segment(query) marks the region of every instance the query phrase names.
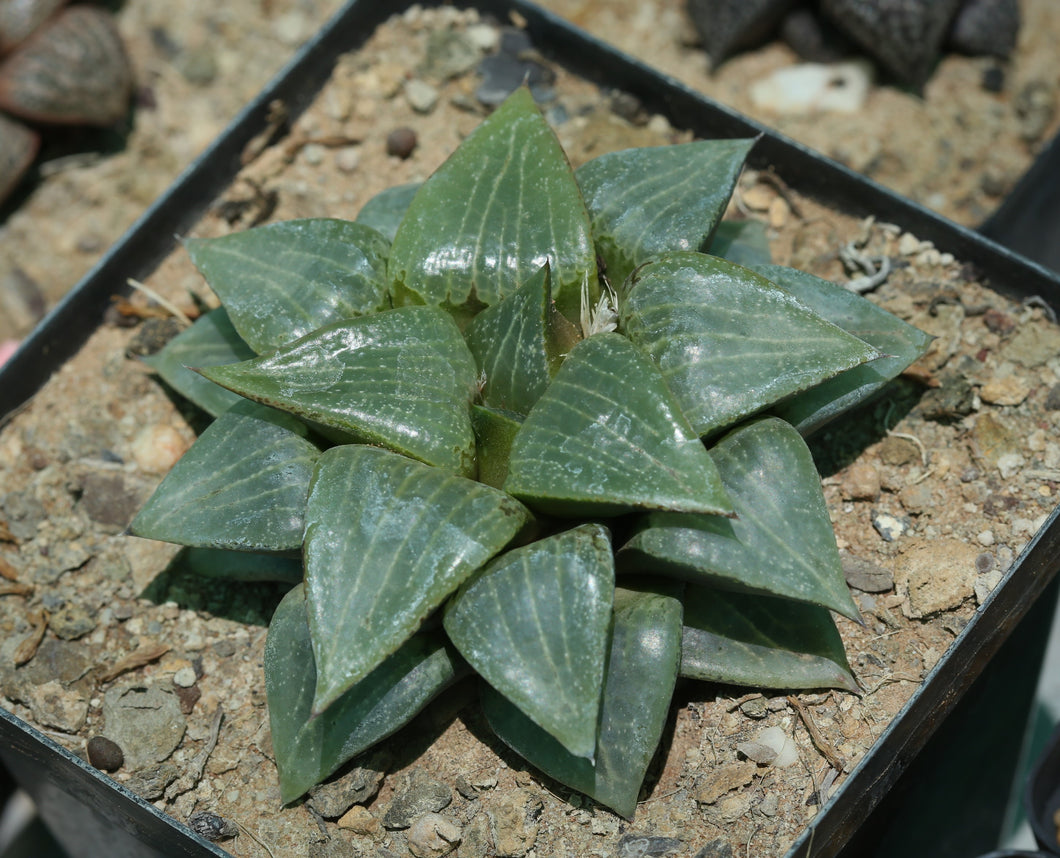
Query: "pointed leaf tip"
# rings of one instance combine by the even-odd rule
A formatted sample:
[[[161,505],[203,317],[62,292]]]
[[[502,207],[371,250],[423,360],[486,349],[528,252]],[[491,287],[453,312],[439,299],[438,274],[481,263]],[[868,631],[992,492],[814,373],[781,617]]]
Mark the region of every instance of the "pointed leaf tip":
[[[318,675],[313,710],[319,712],[371,672],[417,630],[423,621],[470,575],[504,547],[529,520],[528,510],[503,492],[378,448],[350,445],[331,448],[322,455],[312,481],[306,513],[305,558],[308,608]]]
[[[444,624],[449,637],[478,673],[574,755],[591,759],[594,755],[614,588],[614,572],[609,534],[601,525],[585,525],[507,552],[485,567],[463,586],[445,609]]]
[[[574,347],[550,385],[528,416],[513,442],[505,490],[531,505],[556,515],[616,515],[636,508],[677,510],[727,514],[732,511],[713,462],[682,414],[655,365],[628,340],[615,332],[592,336]]]

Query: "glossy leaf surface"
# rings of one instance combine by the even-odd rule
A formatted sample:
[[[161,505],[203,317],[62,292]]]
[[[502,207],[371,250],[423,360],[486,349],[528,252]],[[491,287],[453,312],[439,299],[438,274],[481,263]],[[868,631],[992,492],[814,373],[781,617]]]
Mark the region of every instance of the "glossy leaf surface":
[[[188,367],[234,363],[254,357],[254,352],[239,336],[232,325],[225,308],[219,308],[205,314],[174,338],[160,352],[142,359],[173,389],[215,417],[222,413],[243,398],[205,378]]]
[[[399,226],[421,184],[417,182],[388,188],[371,198],[362,208],[356,218],[356,222],[373,229],[382,235],[388,242],[392,242]]]
[[[794,428],[777,418],[764,418],[730,432],[710,451],[737,516],[733,519],[662,512],[647,515],[644,526],[620,551],[621,567],[667,574],[720,587],[766,593],[821,605],[858,620],[859,614],[845,582],[834,533],[814,462],[804,440]]]
[[[483,688],[482,705],[491,727],[502,740],[541,771],[629,818],[633,817],[641,784],[663,733],[680,660],[682,604],[676,599],[652,593],[639,593],[616,590],[613,632],[604,689],[599,738],[594,762],[571,754],[495,690]]]
[[[513,443],[505,490],[531,505],[553,514],[568,515],[578,513],[611,515],[637,508],[726,513],[731,509],[713,462],[687,422],[652,362],[626,338],[616,333],[603,333],[582,341],[572,350],[550,386],[531,411]]]
[[[544,266],[517,290],[478,314],[466,330],[465,337],[486,382],[482,392],[485,403],[492,407],[525,415],[540,397],[577,337],[575,329],[555,308],[551,298],[551,278],[548,266]]]
[[[868,363],[853,368],[779,404],[773,409],[776,414],[794,425],[804,434],[809,434],[839,414],[867,400],[879,392],[883,386],[925,353],[931,344],[932,337],[866,299],[837,284],[791,268],[772,265],[755,265],[754,269],[780,286],[824,318],[876,348],[882,356]]]
[[[252,551],[280,551],[297,549],[302,543],[306,497],[313,468],[320,451],[304,437],[306,428],[289,416],[244,400],[216,419],[172,469],[132,523],[131,532],[138,536],[194,546]]]
[[[186,240],[189,256],[223,302],[239,335],[259,354],[278,348],[332,322],[380,310],[388,306],[386,290],[386,261],[389,243],[378,233],[362,224],[337,219],[321,218],[285,221],[262,226],[218,238]]]
[[[312,707],[316,673],[303,589],[300,585],[287,594],[273,615],[265,645],[264,667],[272,743],[279,771],[282,803],[290,803],[338,769],[342,764],[399,729],[411,720],[429,701],[467,672],[467,667],[438,633],[420,633],[413,636],[382,664],[333,703],[327,710],[314,718]]]
[[[496,488],[502,488],[508,472],[511,447],[515,437],[522,425],[522,416],[511,413],[489,408],[485,406],[473,405],[471,415],[476,441],[476,452],[478,468],[477,477],[479,481]]]
[[[456,473],[471,474],[474,470],[474,440],[468,411],[477,376],[476,366],[454,321],[441,310],[425,307],[406,307],[327,326],[269,355],[238,364],[202,369],[203,375],[247,397],[348,433],[359,442],[378,444]]]
[[[554,295],[562,311],[576,319],[582,281],[588,279],[594,300],[597,292],[596,263],[588,215],[565,155],[526,87],[517,90],[461,144],[449,159],[421,186],[396,234],[390,253],[389,272],[395,302],[444,306],[468,315],[518,289],[548,261],[552,269]]]
[[[703,436],[850,368],[880,356],[876,350],[811,311],[786,292],[754,272],[721,259],[696,253],[673,253],[654,260],[640,270],[621,307],[622,324],[627,334],[655,360],[690,423]]]
[[[749,267],[771,264],[772,260],[770,245],[765,225],[761,221],[749,219],[740,221],[723,221],[719,223],[707,250],[707,254],[724,258],[731,262]]]
[[[603,526],[589,524],[504,553],[473,576],[448,603],[444,616],[445,631],[462,655],[482,677],[575,756],[592,758],[596,749],[597,725],[611,620],[614,585],[614,569],[609,534]]]
[[[722,591],[700,586],[687,586],[684,599],[684,629],[682,638],[681,675],[689,678],[771,689],[842,688],[856,692],[858,688],[847,663],[842,641],[830,613],[824,608],[769,596]]]
[[[314,709],[320,712],[401,646],[457,587],[510,541],[530,518],[523,506],[500,491],[372,446],[342,446],[329,449],[321,456],[310,490],[306,515],[305,558],[309,618],[318,673]]]
[[[183,550],[175,562],[179,568],[204,578],[249,582],[271,581],[296,585],[304,579],[301,558],[282,555],[192,547]]]
[[[705,249],[726,208],[745,159],[755,141],[751,140],[703,140],[677,145],[631,149],[603,154],[578,168],[576,176],[592,218],[593,233],[611,281],[617,288],[634,268],[657,254],[672,251],[699,251]]]

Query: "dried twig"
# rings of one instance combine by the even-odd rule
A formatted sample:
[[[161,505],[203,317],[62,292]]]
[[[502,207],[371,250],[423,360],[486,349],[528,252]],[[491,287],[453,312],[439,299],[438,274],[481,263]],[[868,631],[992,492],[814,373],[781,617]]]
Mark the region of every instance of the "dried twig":
[[[127,284],[134,289],[143,293],[162,307],[187,326],[191,326],[192,321],[181,309],[149,287],[133,278],[127,278]]]
[[[156,660],[169,651],[169,645],[147,642],[139,646],[135,651],[119,661],[108,671],[100,676],[100,681],[104,683],[111,681],[121,674],[148,664]]]
[[[817,749],[833,768],[840,772],[844,771],[845,763],[843,759],[821,734],[811,716],[809,712],[795,696],[787,696],[787,702],[795,709],[807,730],[813,743]]]
[[[47,627],[48,614],[44,609],[40,609],[30,614],[29,619],[34,629],[19,645],[14,654],[14,666],[20,666],[31,660],[36,653],[44,637]]]
[[[193,760],[187,772],[167,787],[165,794],[165,799],[170,800],[193,789],[202,779],[206,764],[217,744],[220,728],[224,715],[222,707],[218,705],[214,713],[209,736],[206,743]]]

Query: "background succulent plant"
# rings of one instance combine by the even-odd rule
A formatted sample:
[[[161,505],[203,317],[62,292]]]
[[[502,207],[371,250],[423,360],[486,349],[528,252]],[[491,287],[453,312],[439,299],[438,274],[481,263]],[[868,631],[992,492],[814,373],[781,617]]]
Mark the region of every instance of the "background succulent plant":
[[[0,133],[0,203],[12,191],[36,155],[40,136],[24,122],[43,126],[72,125],[111,126],[127,115],[133,83],[131,67],[113,16],[105,9],[84,5],[62,9],[67,0],[0,0],[0,112]]]
[[[801,435],[872,395],[925,349],[929,337],[852,293],[806,274],[772,265],[754,225],[719,223],[752,140],[707,141],[604,155],[574,172],[527,90],[518,90],[419,188],[393,188],[368,203],[355,222],[321,219],[278,223],[218,239],[188,241],[188,252],[223,302],[149,361],[168,383],[216,417],[133,522],[134,534],[193,546],[201,561],[240,577],[276,578],[294,584],[271,620],[264,673],[283,800],[291,802],[351,758],[401,727],[439,693],[471,672],[483,677],[481,707],[497,736],[541,770],[628,817],[661,737],[677,676],[778,688],[855,687],[830,610],[855,618],[814,464]]]

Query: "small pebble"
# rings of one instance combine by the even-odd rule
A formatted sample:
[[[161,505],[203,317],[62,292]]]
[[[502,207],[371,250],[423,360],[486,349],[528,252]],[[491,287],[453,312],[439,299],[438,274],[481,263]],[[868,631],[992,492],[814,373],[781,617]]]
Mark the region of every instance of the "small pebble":
[[[439,813],[427,812],[413,820],[407,835],[408,850],[417,858],[439,858],[452,852],[462,839],[463,829],[456,821]]]
[[[188,818],[188,826],[198,834],[211,842],[231,838],[238,835],[238,829],[236,825],[220,816],[209,812],[198,812]]]
[[[355,805],[337,820],[337,827],[352,831],[357,834],[373,837],[378,836],[382,830],[379,820],[366,808],[362,805]]]
[[[988,547],[995,544],[995,534],[990,530],[984,530],[978,534],[976,538],[978,543],[984,547]]]
[[[103,736],[93,736],[87,743],[87,753],[90,764],[101,771],[110,772],[118,770],[124,763],[124,755],[120,746],[114,741]]]
[[[196,681],[196,676],[194,668],[187,666],[181,668],[175,672],[173,679],[174,684],[183,688],[188,688],[194,685]]]
[[[402,159],[406,159],[411,155],[417,144],[417,137],[416,132],[411,129],[406,127],[402,127],[394,130],[387,136],[386,143],[386,148],[387,154],[398,157]]]
[[[987,92],[995,93],[999,93],[1003,91],[1005,82],[1004,68],[996,65],[992,65],[983,71],[980,84],[982,89]]]
[[[176,429],[166,424],[157,424],[143,429],[132,442],[131,449],[132,458],[140,469],[148,473],[163,474],[168,472],[188,448],[188,444]]]
[[[326,151],[324,147],[316,143],[309,143],[303,147],[301,154],[302,159],[304,163],[310,166],[318,166],[323,162]]]
[[[439,95],[438,89],[422,80],[414,79],[406,81],[404,89],[406,99],[415,112],[425,114],[430,113],[438,103]]]
[[[888,513],[872,511],[871,516],[872,524],[885,542],[893,542],[905,533],[908,527],[906,523],[895,516]]]
[[[340,149],[336,152],[335,159],[335,163],[338,170],[344,173],[352,173],[358,166],[361,159],[360,147],[356,146],[348,146]]]

